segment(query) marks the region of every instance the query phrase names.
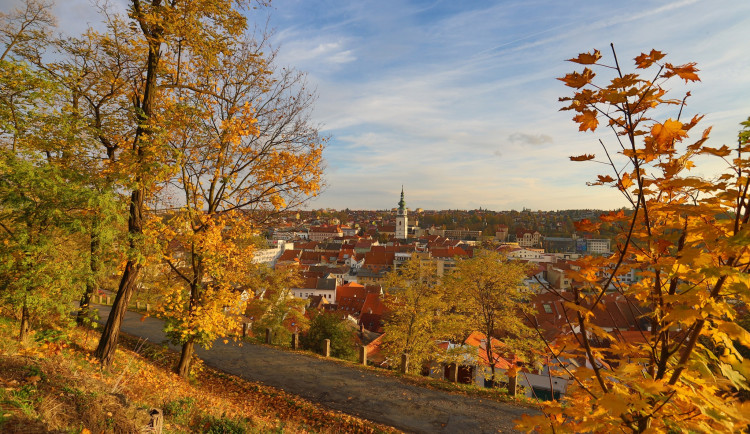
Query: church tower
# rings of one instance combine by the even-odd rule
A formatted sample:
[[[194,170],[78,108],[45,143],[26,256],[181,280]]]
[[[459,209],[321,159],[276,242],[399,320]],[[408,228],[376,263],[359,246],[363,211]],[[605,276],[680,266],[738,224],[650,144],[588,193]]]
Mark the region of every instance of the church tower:
[[[407,233],[408,221],[407,212],[405,204],[403,187],[402,185],[401,198],[398,204],[399,208],[397,214],[396,219],[395,238],[401,240],[407,240]]]

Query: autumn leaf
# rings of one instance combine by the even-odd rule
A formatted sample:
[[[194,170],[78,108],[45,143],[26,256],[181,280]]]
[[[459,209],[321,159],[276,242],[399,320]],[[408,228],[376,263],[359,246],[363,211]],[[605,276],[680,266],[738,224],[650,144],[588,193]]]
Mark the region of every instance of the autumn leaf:
[[[643,53],[635,58],[637,68],[642,69],[648,68],[655,62],[664,58],[666,54],[656,50],[652,49],[649,54]]]
[[[625,214],[623,210],[618,210],[620,211],[614,212],[614,211],[609,213],[600,215],[599,219],[603,222],[611,222],[623,219],[625,216]]]
[[[575,72],[568,74],[561,78],[558,78],[558,80],[562,81],[569,87],[576,88],[578,89],[586,85],[591,82],[595,75],[593,71],[586,67],[582,73]]]
[[[574,117],[573,120],[579,124],[579,131],[583,131],[590,130],[593,132],[597,128],[599,121],[598,121],[596,112],[592,110],[584,110],[582,113]]]
[[[585,161],[592,160],[596,157],[595,156],[594,154],[583,154],[585,155],[575,156],[571,156],[569,157],[571,161]]]
[[[607,175],[598,175],[598,182],[602,183],[606,183],[613,182],[614,180],[611,176]]]
[[[633,181],[631,178],[629,173],[624,173],[621,177],[620,184],[622,188],[623,189],[627,189],[633,185]]]
[[[698,69],[694,66],[697,65],[693,62],[694,63],[690,63],[682,65],[674,66],[668,63],[665,66],[666,72],[661,76],[665,78],[669,78],[675,75],[685,80],[686,83],[690,81],[701,81],[697,73]]]
[[[577,58],[568,59],[568,61],[585,65],[590,64],[594,64],[602,57],[600,51],[595,49],[592,53],[580,53]]]
[[[658,123],[653,126],[651,130],[651,135],[657,143],[661,145],[670,144],[681,139],[687,135],[686,131],[682,128],[683,124],[670,118],[662,124]]]
[[[584,232],[598,232],[600,225],[600,223],[595,223],[588,219],[582,219],[582,220],[574,222],[577,231]]]
[[[725,145],[722,145],[720,148],[704,147],[701,148],[701,153],[712,155],[720,157],[725,157],[731,154],[732,150]]]

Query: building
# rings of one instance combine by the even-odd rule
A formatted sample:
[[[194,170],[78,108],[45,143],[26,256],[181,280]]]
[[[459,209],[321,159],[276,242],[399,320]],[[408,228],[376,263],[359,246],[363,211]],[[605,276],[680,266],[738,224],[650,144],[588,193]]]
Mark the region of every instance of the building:
[[[406,240],[408,231],[408,222],[407,211],[405,205],[403,186],[402,185],[401,197],[399,202],[399,206],[396,217],[395,238],[401,240]]]
[[[270,243],[274,247],[266,249],[259,249],[254,252],[253,263],[260,263],[269,264],[270,266],[274,266],[277,260],[281,257],[285,250],[290,249],[294,249],[294,244],[285,242],[284,240],[277,240]]]
[[[522,247],[536,247],[540,245],[541,241],[541,234],[537,231],[528,230],[522,229],[518,229],[516,235],[516,240],[518,244]]]
[[[314,226],[310,228],[309,233],[309,239],[312,241],[323,241],[332,238],[342,237],[343,233],[339,225],[333,226]]]
[[[543,247],[546,252],[553,253],[574,253],[576,250],[576,241],[574,238],[562,237],[544,237],[543,242]]]
[[[586,239],[586,250],[588,254],[607,254],[611,253],[610,247],[611,243],[610,239]]]

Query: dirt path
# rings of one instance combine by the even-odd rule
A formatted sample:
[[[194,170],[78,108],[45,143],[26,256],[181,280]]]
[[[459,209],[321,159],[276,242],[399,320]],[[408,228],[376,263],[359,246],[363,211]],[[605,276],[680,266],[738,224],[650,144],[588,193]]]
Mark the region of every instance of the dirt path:
[[[260,382],[324,405],[330,408],[410,432],[431,433],[474,433],[513,432],[513,420],[534,410],[488,400],[456,395],[402,383],[396,378],[363,371],[307,355],[290,352],[259,345],[246,344],[240,347],[218,341],[209,352],[199,348],[197,352],[207,365],[252,381]],[[128,312],[123,322],[122,331],[132,335],[146,338],[153,343],[162,343],[165,339],[162,320],[147,318],[141,322],[141,315],[133,312]],[[109,306],[97,306],[101,317],[105,319],[109,313]]]

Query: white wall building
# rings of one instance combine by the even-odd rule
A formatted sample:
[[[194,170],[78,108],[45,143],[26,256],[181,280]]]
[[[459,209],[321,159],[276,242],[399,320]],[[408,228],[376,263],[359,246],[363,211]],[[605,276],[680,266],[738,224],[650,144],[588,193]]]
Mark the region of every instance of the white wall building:
[[[271,266],[275,265],[276,260],[281,256],[286,249],[294,249],[294,243],[289,243],[283,240],[276,240],[269,243],[274,247],[267,249],[258,249],[254,254],[253,263],[260,263],[267,264]]]

